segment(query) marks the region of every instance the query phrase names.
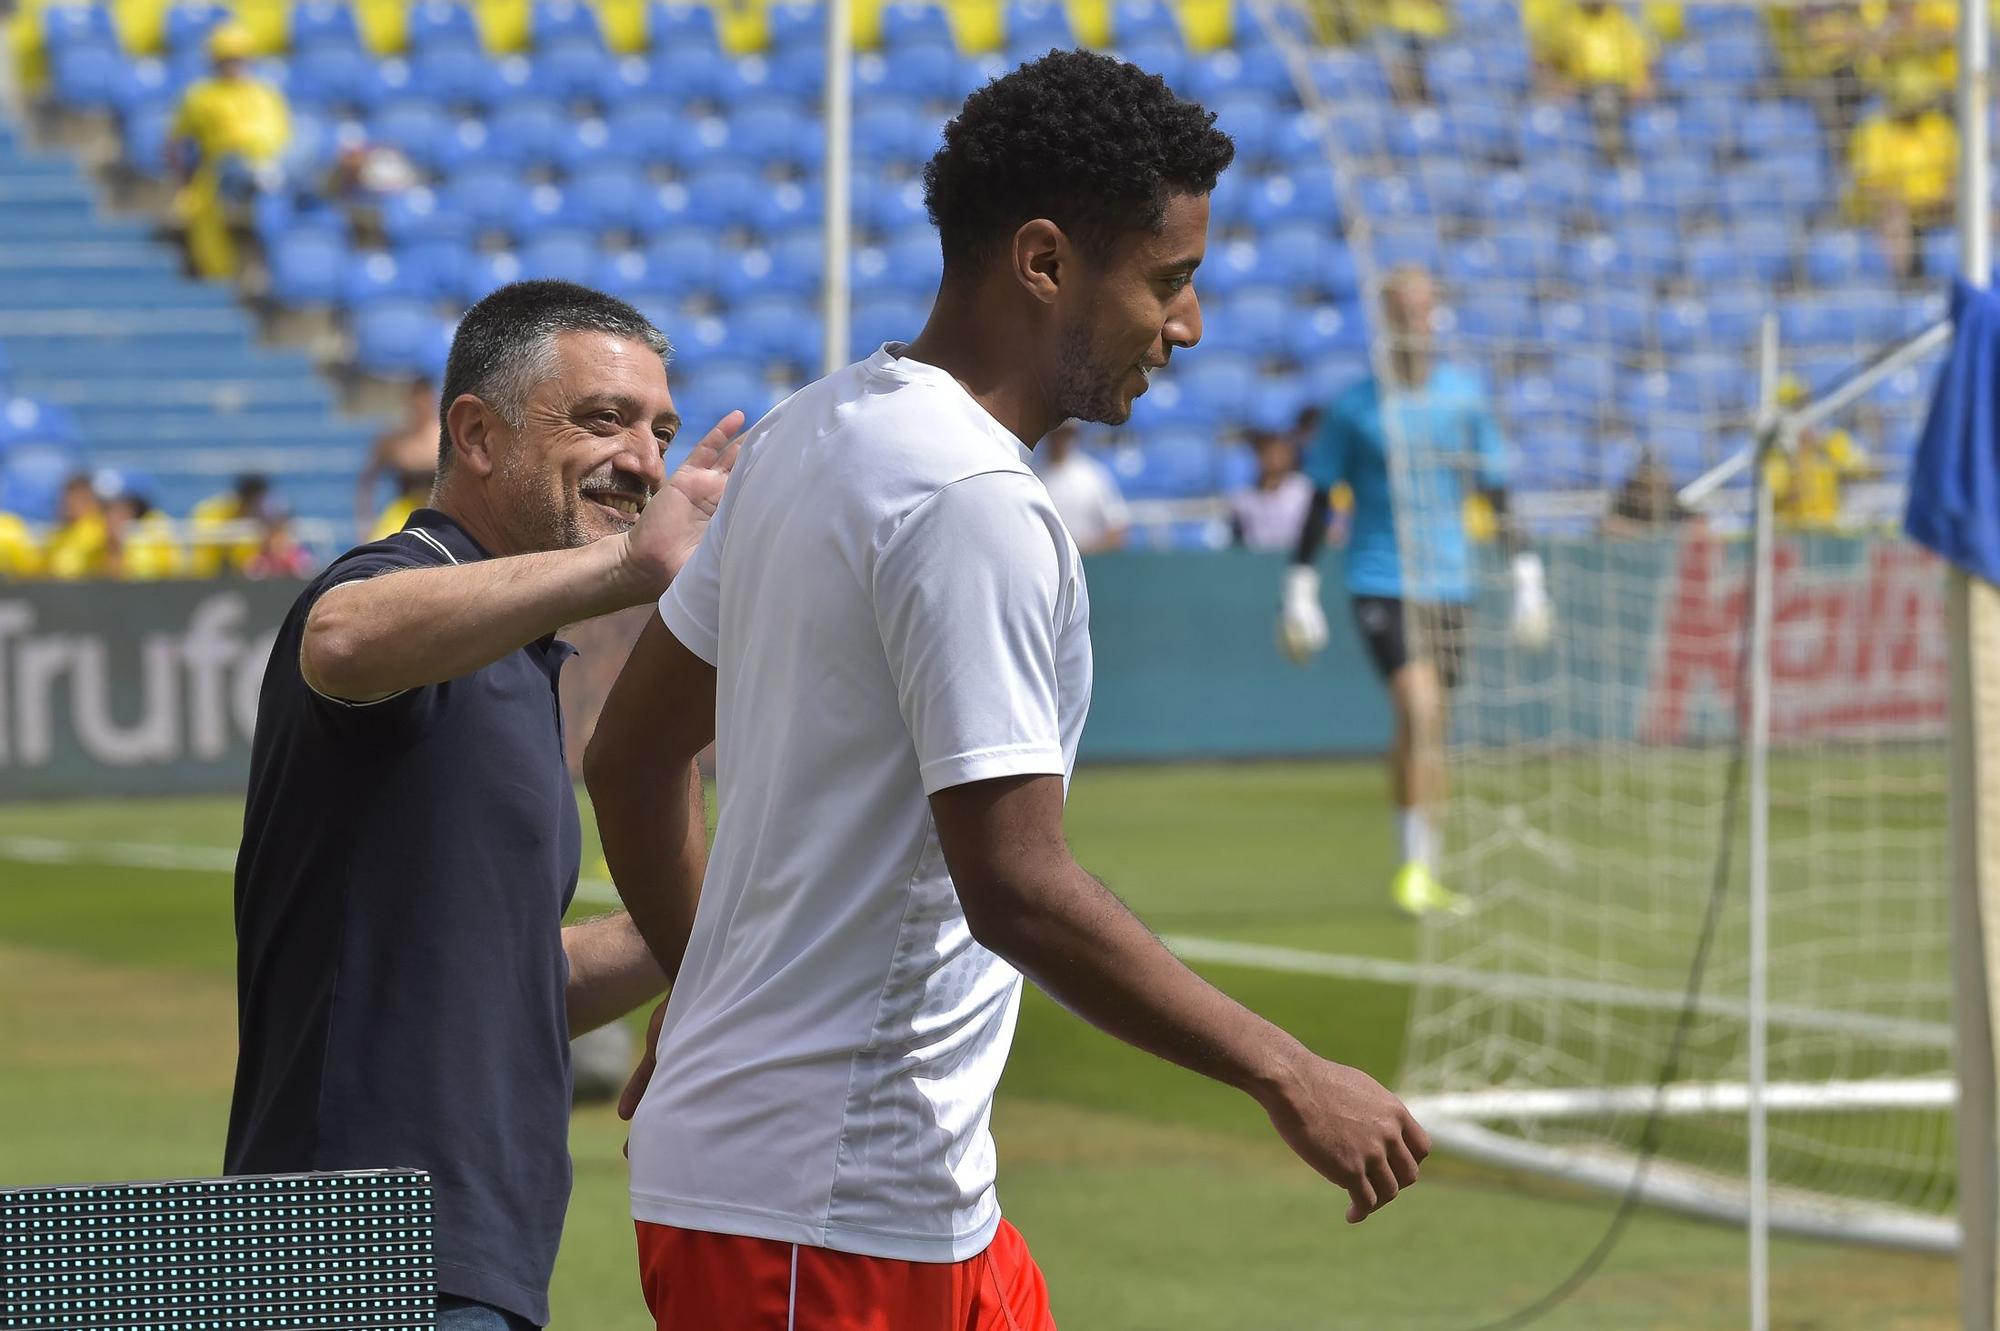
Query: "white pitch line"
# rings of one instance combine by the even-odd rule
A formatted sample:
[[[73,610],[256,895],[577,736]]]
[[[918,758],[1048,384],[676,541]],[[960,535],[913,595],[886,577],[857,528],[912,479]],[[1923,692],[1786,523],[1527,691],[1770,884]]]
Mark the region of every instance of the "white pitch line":
[[[1267,972],[1406,986],[1418,981],[1488,994],[1564,1000],[1620,1008],[1678,1012],[1686,1000],[1680,990],[1634,988],[1606,982],[1450,967],[1423,968],[1411,962],[1376,957],[1336,954],[1241,941],[1171,934],[1162,937],[1169,948],[1189,963],[1230,966]],[[164,844],[83,842],[17,836],[0,838],[0,860],[50,864],[92,864],[151,869],[233,871],[235,849]],[[1867,1035],[1904,1043],[1950,1048],[1954,1040],[1948,1023],[1778,1004],[1768,1010],[1772,1023],[1790,1028]],[[611,882],[597,878],[581,878],[575,896],[586,903],[614,905],[620,900]],[[1695,1006],[1705,1015],[1747,1019],[1747,1009],[1740,1001],[1703,996]]]

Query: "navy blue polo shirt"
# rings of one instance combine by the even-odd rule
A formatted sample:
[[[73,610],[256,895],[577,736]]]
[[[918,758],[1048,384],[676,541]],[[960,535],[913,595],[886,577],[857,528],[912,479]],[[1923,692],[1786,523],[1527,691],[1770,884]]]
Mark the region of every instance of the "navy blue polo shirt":
[[[561,922],[576,886],[582,839],[556,693],[560,668],[573,649],[550,635],[470,675],[360,705],[320,696],[303,680],[298,655],[307,613],[329,587],[398,570],[469,563],[488,557],[465,531],[439,511],[419,510],[400,533],[348,552],[307,585],[280,629],[262,685],[235,888],[240,1046],[225,1162],[229,1174],[403,1166],[427,1169],[435,1180],[438,1289],[548,1323],[547,1293],[572,1180],[568,1146],[570,1077]]]

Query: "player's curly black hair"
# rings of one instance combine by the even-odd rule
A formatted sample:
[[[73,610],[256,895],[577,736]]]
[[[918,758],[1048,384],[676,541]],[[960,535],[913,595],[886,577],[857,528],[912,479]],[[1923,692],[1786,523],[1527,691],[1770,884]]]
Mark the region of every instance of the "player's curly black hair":
[[[1030,219],[1048,218],[1097,258],[1123,233],[1160,227],[1168,199],[1175,194],[1208,194],[1234,155],[1234,142],[1214,125],[1215,114],[1176,95],[1161,78],[1123,61],[1094,52],[1053,50],[975,91],[944,131],[944,143],[924,169],[925,203],[941,238],[947,282],[976,278],[1001,241]]]

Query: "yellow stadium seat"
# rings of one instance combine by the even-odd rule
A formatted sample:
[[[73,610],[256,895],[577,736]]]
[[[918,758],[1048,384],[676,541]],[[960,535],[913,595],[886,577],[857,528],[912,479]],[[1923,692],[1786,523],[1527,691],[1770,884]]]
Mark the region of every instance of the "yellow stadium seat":
[[[1234,44],[1233,20],[1234,7],[1230,0],[1179,0],[1177,10],[1185,40],[1192,51],[1203,52],[1226,48]]]
[[[260,56],[281,55],[289,48],[290,0],[234,0],[235,21],[250,34],[253,54]]]
[[[365,48],[374,55],[391,55],[403,53],[407,46],[407,30],[408,8],[407,0],[353,0],[357,22]]]
[[[647,49],[649,39],[646,0],[597,0],[595,7],[608,49],[622,55],[641,53]]]
[[[112,0],[111,9],[114,23],[123,47],[128,53],[139,55],[157,55],[163,50],[167,0]]]
[[[1068,13],[1073,31],[1080,45],[1090,48],[1104,48],[1112,44],[1112,0],[1065,0],[1065,7]]]
[[[950,0],[947,10],[956,44],[962,53],[975,54],[1001,49],[1005,42],[1004,15],[1001,0]]]
[[[715,9],[720,39],[725,51],[733,56],[761,52],[768,46],[768,19],[765,5],[759,0],[712,0]]]
[[[530,0],[473,0],[472,8],[482,47],[490,54],[513,54],[529,50],[532,45],[532,14]]]

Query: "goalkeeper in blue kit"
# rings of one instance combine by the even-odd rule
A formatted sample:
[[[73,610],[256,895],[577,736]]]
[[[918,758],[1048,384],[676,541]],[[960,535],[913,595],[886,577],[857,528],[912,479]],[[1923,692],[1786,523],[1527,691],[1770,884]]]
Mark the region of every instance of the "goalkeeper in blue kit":
[[[1463,510],[1468,491],[1486,497],[1509,553],[1513,587],[1513,636],[1524,647],[1545,645],[1553,624],[1540,557],[1522,548],[1510,519],[1504,444],[1480,382],[1465,369],[1436,360],[1431,342],[1437,289],[1427,273],[1407,266],[1391,273],[1382,284],[1382,314],[1391,345],[1393,431],[1385,428],[1381,387],[1371,375],[1334,398],[1307,453],[1305,469],[1316,490],[1283,584],[1280,644],[1288,656],[1301,663],[1326,645],[1328,632],[1315,562],[1326,536],[1332,490],[1344,481],[1355,499],[1344,573],[1357,627],[1392,700],[1395,722],[1389,764],[1400,857],[1391,892],[1396,905],[1410,915],[1461,911],[1466,903],[1437,880],[1435,814],[1446,790],[1442,758],[1449,695],[1461,672],[1476,578]]]

